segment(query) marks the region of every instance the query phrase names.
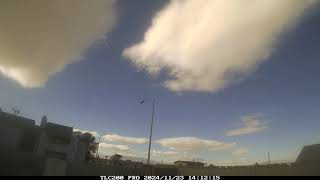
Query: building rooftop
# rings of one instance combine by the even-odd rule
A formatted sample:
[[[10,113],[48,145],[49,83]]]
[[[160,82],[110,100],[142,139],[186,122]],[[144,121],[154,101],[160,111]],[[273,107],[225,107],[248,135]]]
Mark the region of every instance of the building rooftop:
[[[320,144],[316,144],[312,145],[304,146],[298,157],[296,161],[296,163],[311,162],[316,162],[314,161],[320,162]]]
[[[35,122],[34,120],[23,117],[17,115],[4,112],[0,112],[0,127],[15,127],[22,128],[31,127],[35,126]]]
[[[51,136],[67,138],[71,138],[73,133],[73,128],[71,127],[61,125],[48,122],[47,121],[45,128],[44,126],[47,135]]]

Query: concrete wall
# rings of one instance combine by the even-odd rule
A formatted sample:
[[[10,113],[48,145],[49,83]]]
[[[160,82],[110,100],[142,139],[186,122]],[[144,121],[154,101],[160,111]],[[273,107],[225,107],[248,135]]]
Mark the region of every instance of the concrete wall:
[[[140,167],[134,167],[114,166],[109,166],[101,164],[84,164],[82,165],[74,166],[69,168],[68,171],[67,175],[74,176],[90,176],[111,175],[135,175],[139,176],[148,175],[171,175],[173,176],[179,174],[178,169],[176,168],[153,167],[148,166]]]
[[[138,168],[128,167],[108,166],[100,164],[88,164],[86,165],[69,168],[67,175],[91,176],[108,175],[183,175],[187,176],[191,175],[195,175],[230,176],[308,176],[313,175],[320,176],[320,166],[318,165],[310,164],[287,166],[273,165],[275,166],[243,166],[239,167],[217,168],[177,168],[169,167],[171,168],[155,167],[146,167],[148,166]]]
[[[149,168],[132,168],[124,167],[110,166],[95,164],[83,164],[85,165],[81,165],[75,166],[68,168],[67,175],[72,176],[87,176],[114,175],[142,175],[151,174],[151,169]]]
[[[74,137],[72,137],[70,144],[66,145],[56,144],[50,144],[50,143],[47,136],[45,132],[43,132],[40,137],[39,144],[37,150],[37,155],[40,156],[45,156],[47,151],[63,153],[64,154],[66,154],[66,160],[69,162],[75,161],[78,162],[83,162],[85,158],[85,154],[87,147],[86,145],[79,142],[78,138]]]
[[[65,160],[61,160],[52,158],[48,158],[47,160],[46,158],[44,169],[43,175],[46,176],[64,176],[66,175],[67,167],[67,162]]]
[[[85,157],[88,147],[88,145],[84,143],[78,141],[78,140],[74,140],[75,144],[73,145],[73,149],[71,153],[70,152],[71,161],[75,162],[76,163],[86,162],[85,161]]]
[[[319,176],[320,174],[320,167],[318,163],[318,165],[312,164],[303,164],[305,165],[300,164],[302,165],[284,166],[277,165],[271,166],[245,166],[239,167],[217,168],[201,168],[197,169],[187,168],[179,168],[179,174],[188,176],[189,175],[209,175],[232,176],[296,176],[315,175]]]
[[[0,128],[0,147],[5,147],[7,149],[14,150],[14,151],[18,150],[19,145],[20,145],[22,133],[23,133],[23,130],[19,128],[9,128],[11,129],[5,128]]]
[[[33,176],[37,176],[42,175],[43,169],[43,165],[42,160],[37,157],[35,157],[33,153],[24,153],[20,152],[18,153],[1,149],[0,150],[0,175],[2,176],[6,175],[10,176],[14,175],[15,176],[28,176],[32,175]]]

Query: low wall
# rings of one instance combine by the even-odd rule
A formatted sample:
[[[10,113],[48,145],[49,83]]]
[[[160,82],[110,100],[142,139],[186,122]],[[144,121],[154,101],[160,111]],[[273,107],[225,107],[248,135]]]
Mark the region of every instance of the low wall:
[[[87,164],[89,165],[85,165],[74,167],[69,169],[67,175],[88,176],[111,175],[186,175],[184,176],[193,175],[205,175],[232,176],[293,176],[316,175],[320,175],[320,166],[312,164],[296,165],[290,165],[292,166],[284,165],[258,166],[247,166],[231,167],[195,168],[176,168],[172,167],[168,168],[162,167],[147,167],[149,166],[133,168],[135,167],[106,166],[91,164]]]
[[[131,167],[111,166],[96,164],[85,164],[81,165],[74,165],[67,169],[67,175],[74,176],[86,176],[115,175],[135,175],[139,176],[148,175],[175,175],[179,174],[178,169],[176,168],[155,167],[146,166],[142,167]]]
[[[250,166],[228,167],[224,168],[226,167],[200,168],[197,169],[193,168],[179,168],[179,175],[206,175],[233,176],[295,176],[316,175],[316,176],[320,175],[320,166],[315,164],[304,164],[296,165],[298,164],[294,165],[290,165],[292,166],[287,165],[255,166]]]
[[[24,153],[14,152],[5,150],[0,147],[0,175],[3,176],[35,176],[42,175],[43,167],[43,160],[32,155],[34,154],[30,153]]]
[[[112,175],[135,175],[140,176],[147,174],[151,174],[151,169],[149,168],[132,168],[126,167],[110,166],[104,165],[104,166],[97,164],[85,164],[81,165],[76,165],[69,167],[67,171],[67,175],[72,176],[98,176],[107,175],[105,176]]]

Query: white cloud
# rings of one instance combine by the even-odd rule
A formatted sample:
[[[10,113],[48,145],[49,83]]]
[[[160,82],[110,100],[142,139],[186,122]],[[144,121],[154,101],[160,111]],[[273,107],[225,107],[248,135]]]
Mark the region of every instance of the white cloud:
[[[102,142],[99,146],[99,156],[104,157],[107,155],[109,157],[115,154],[119,154],[123,156],[124,156],[123,159],[126,159],[126,157],[137,157],[139,155],[139,151],[137,151],[126,145],[114,144],[113,144]]]
[[[20,0],[0,0],[0,73],[16,81],[25,87],[38,87],[43,86],[50,76],[62,71],[67,65],[81,59],[86,49],[99,40],[105,39],[105,34],[110,31],[115,23],[115,12],[114,5],[115,1],[111,0],[32,0],[25,1]]]
[[[100,136],[99,135],[98,132],[94,131],[89,131],[78,129],[73,129],[73,132],[78,132],[85,133],[89,133],[96,137]]]
[[[178,160],[183,160],[190,161],[194,160],[196,161],[201,158],[194,157],[196,156],[196,155],[189,152],[176,151],[164,150],[160,150],[155,149],[151,150],[151,159],[159,161],[158,163],[162,162],[162,161],[171,163]],[[148,152],[147,151],[142,154],[143,157],[147,157]]]
[[[315,0],[205,0],[171,0],[169,4],[156,15],[153,19],[152,24],[146,32],[142,41],[124,50],[123,56],[131,60],[137,67],[155,75],[164,70],[169,73],[170,79],[165,82],[165,86],[173,91],[209,91],[214,92],[221,89],[253,72],[261,62],[269,56],[275,43],[280,39],[279,35],[287,29],[303,14],[304,10],[312,4]]]
[[[247,134],[257,133],[262,131],[269,127],[265,125],[268,123],[266,121],[262,119],[262,115],[258,114],[254,115],[252,115],[243,117],[242,120],[241,120],[244,127],[239,128],[231,130],[226,133],[227,136],[235,136]]]
[[[216,141],[203,139],[198,138],[194,137],[178,137],[176,138],[167,138],[161,139],[157,141],[156,142],[165,147],[179,151],[184,151],[203,150],[224,150],[229,149],[235,146],[237,144],[235,143],[229,143]]]
[[[180,156],[181,154],[180,152],[174,151],[166,151],[152,150],[151,153],[153,156],[168,157],[173,157]]]
[[[226,160],[212,161],[207,164],[212,164],[218,166],[240,166],[251,165],[255,164],[255,161],[249,160],[248,160],[245,158],[239,158],[241,159]]]
[[[122,143],[129,144],[144,144],[148,142],[148,139],[144,138],[140,138],[132,137],[122,136],[115,134],[109,134],[102,136],[102,139],[106,141]]]
[[[247,154],[249,152],[247,148],[237,148],[239,149],[234,149],[236,150],[232,151],[232,155],[239,156],[243,156]]]
[[[125,145],[107,144],[109,143],[100,143],[99,146],[99,151],[100,149],[100,148],[108,150],[124,151],[129,151],[129,147]]]

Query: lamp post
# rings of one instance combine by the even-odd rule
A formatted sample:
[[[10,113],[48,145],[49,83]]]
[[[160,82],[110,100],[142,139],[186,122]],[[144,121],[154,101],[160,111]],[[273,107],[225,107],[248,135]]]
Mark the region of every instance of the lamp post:
[[[148,155],[147,164],[150,165],[150,159],[151,143],[152,139],[153,125],[154,119],[155,103],[155,99],[152,99],[152,113],[151,122],[150,133],[149,140]],[[139,103],[143,104],[142,103],[146,102],[146,100],[143,100]]]
[[[98,160],[99,156],[99,150],[101,137],[103,135],[99,135],[98,145],[96,153],[96,157]]]

